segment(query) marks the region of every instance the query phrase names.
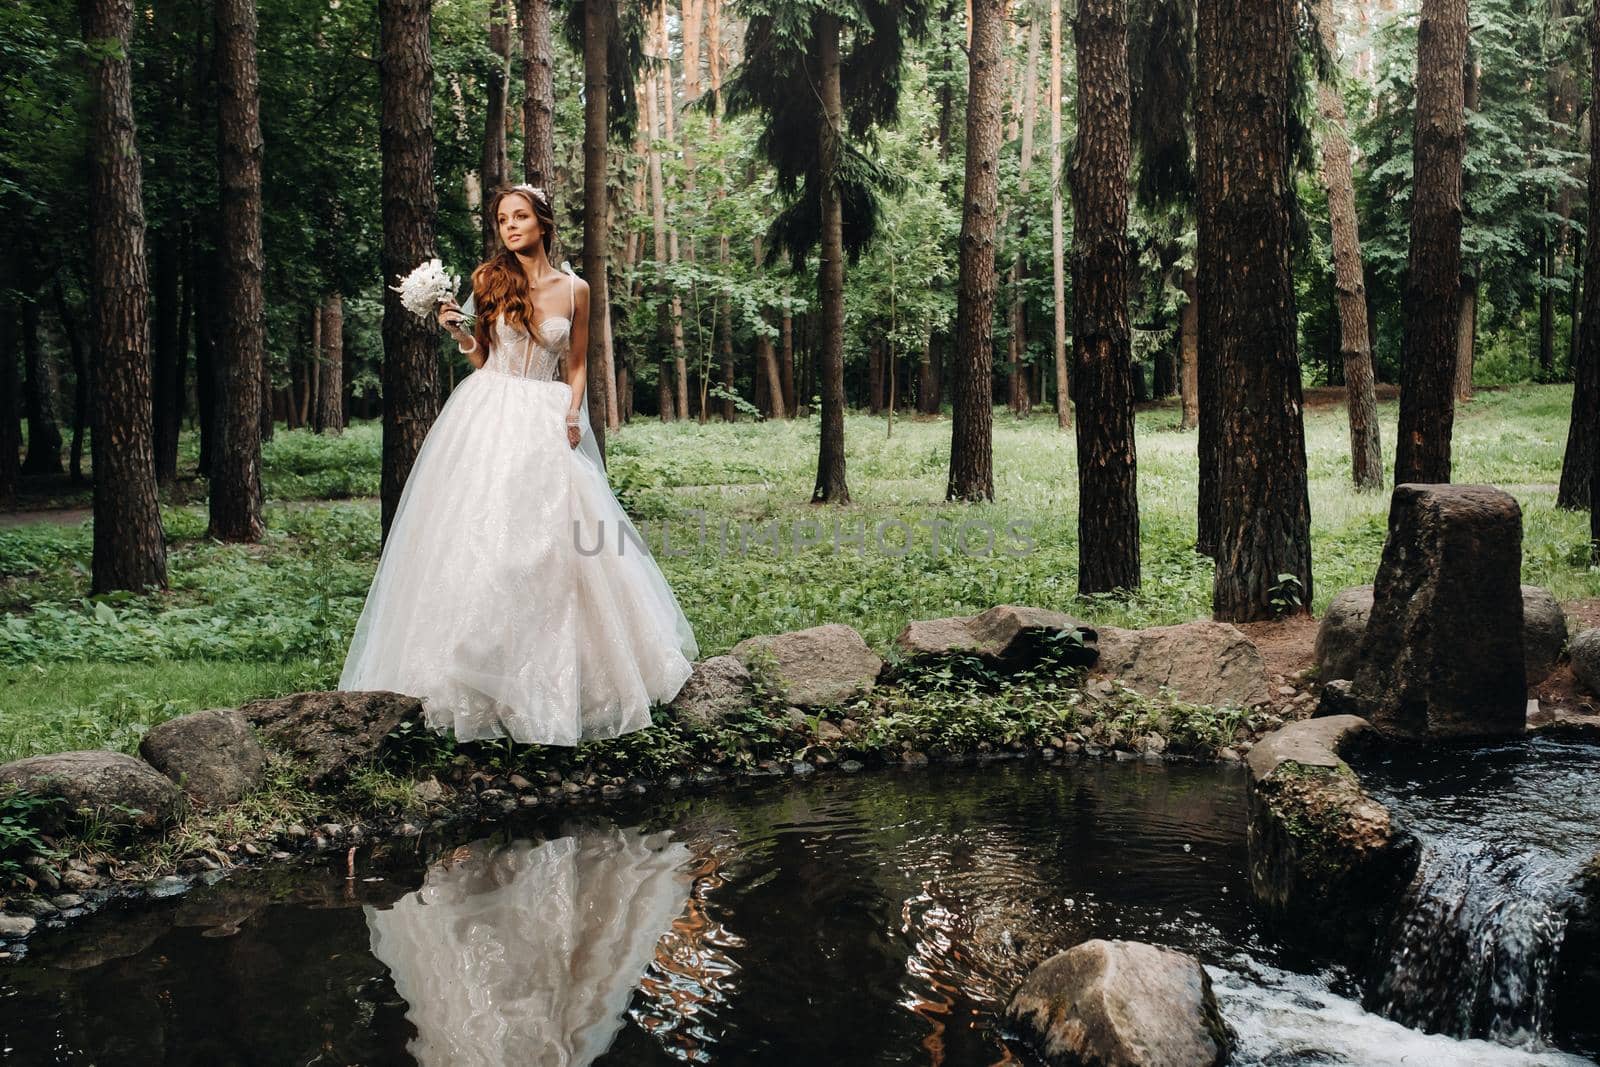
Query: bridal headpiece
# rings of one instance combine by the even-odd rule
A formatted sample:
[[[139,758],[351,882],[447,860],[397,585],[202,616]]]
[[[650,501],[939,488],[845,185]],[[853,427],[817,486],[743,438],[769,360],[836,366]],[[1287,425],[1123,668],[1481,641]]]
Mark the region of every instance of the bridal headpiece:
[[[534,186],[528,183],[520,183],[512,187],[514,190],[528,193],[541,203],[548,207],[549,203],[548,195],[543,188]]]

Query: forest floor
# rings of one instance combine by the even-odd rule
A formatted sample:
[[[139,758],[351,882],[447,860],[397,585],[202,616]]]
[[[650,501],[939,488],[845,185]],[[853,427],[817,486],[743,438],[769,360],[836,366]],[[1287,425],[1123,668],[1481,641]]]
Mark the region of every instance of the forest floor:
[[[1132,596],[1077,596],[1076,441],[1044,410],[1023,421],[997,410],[995,422],[995,503],[971,506],[944,504],[950,430],[947,418],[847,418],[850,506],[813,507],[817,421],[661,424],[645,418],[611,436],[610,478],[672,584],[708,657],[746,637],[835,621],[851,624],[885,655],[905,622],[979,611],[1001,602],[1065,610],[1091,623],[1146,627],[1209,616],[1212,563],[1193,552],[1196,435],[1177,430],[1178,407],[1168,404],[1140,410],[1138,428],[1143,586]],[[263,454],[269,534],[259,546],[226,545],[207,539],[205,503],[193,499],[195,440],[183,440],[179,497],[162,508],[170,555],[168,591],[89,597],[90,527],[82,511],[58,512],[58,521],[0,525],[0,679],[7,695],[0,723],[0,759],[76,747],[134,748],[148,725],[190,710],[333,685],[377,561],[381,435],[377,424],[358,424],[336,439],[280,429]],[[1600,596],[1600,572],[1588,565],[1588,517],[1554,507],[1571,397],[1570,386],[1529,386],[1483,391],[1458,414],[1454,440],[1456,481],[1500,484],[1518,496],[1524,511],[1523,581],[1549,587],[1564,603]],[[1313,531],[1313,610],[1318,614],[1341,588],[1372,581],[1385,534],[1388,496],[1351,491],[1345,412],[1333,392],[1309,394],[1306,426]],[[1308,662],[1316,624],[1303,619],[1248,627],[1275,674],[1291,675]],[[1395,403],[1379,404],[1386,462],[1392,465]]]

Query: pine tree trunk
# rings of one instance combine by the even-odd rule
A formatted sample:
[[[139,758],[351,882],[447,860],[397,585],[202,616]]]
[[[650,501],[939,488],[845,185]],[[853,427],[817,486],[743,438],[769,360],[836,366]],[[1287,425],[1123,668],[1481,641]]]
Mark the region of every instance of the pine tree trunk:
[[[1454,393],[1457,401],[1469,400],[1472,395],[1472,379],[1475,355],[1477,312],[1478,264],[1463,262],[1459,282],[1458,315],[1456,327],[1456,350],[1454,366]],[[1472,48],[1469,36],[1463,87],[1463,106],[1466,111],[1477,111],[1479,107],[1479,90],[1480,80],[1476,55]],[[1462,201],[1464,226],[1467,200],[1466,179],[1464,174]],[[1463,154],[1465,151],[1465,122],[1463,117]]]
[[[1415,114],[1413,211],[1409,260],[1402,302],[1403,334],[1395,483],[1450,481],[1461,257],[1462,201],[1462,162],[1464,146],[1463,79],[1467,34],[1467,0],[1422,0],[1419,28]]]
[[[554,152],[554,110],[553,49],[551,33],[551,0],[519,0],[526,83],[523,107],[524,127],[523,180],[546,190],[554,204],[557,195]]]
[[[824,121],[819,126],[819,168],[821,224],[819,268],[820,354],[821,421],[818,470],[811,502],[847,504],[850,499],[846,478],[846,459],[844,441],[844,320],[845,316],[843,214],[838,182],[842,154],[836,131],[843,129],[839,19],[832,12],[822,11],[812,17]]]
[[[1217,517],[1213,615],[1221,621],[1245,621],[1310,610],[1312,595],[1310,524],[1293,279],[1291,268],[1289,114],[1294,70],[1295,0],[1200,0],[1197,24],[1198,71],[1196,100],[1198,215],[1197,251],[1201,369],[1212,368],[1214,409],[1208,412],[1216,426]]]
[[[1579,345],[1574,364],[1575,380],[1569,430],[1558,494],[1558,506],[1570,509],[1591,508],[1592,538],[1600,536],[1600,510],[1592,507],[1591,492],[1597,481],[1594,469],[1600,457],[1596,442],[1600,432],[1600,241],[1593,240],[1592,234],[1585,242]],[[1600,6],[1594,6],[1588,19],[1588,29],[1592,72],[1589,120],[1588,218],[1600,220]]]
[[[430,41],[431,0],[379,0],[383,238],[384,315],[383,320],[383,466],[381,482],[381,522],[385,540],[415,459],[440,407],[436,328],[405,311],[393,282],[435,255],[436,192],[434,187],[432,102],[433,70]]]
[[[1031,394],[1026,363],[1027,325],[1024,291],[1026,268],[1022,247],[1029,230],[1028,218],[1030,179],[1034,150],[1034,129],[1037,106],[1037,71],[1041,32],[1040,19],[1029,13],[1028,42],[1022,93],[1020,168],[1018,191],[1019,209],[1022,213],[1011,268],[1010,280],[1012,299],[1010,310],[1011,338],[1009,349],[1012,359],[1010,370],[1012,410],[1021,418],[1031,414]]]
[[[479,176],[483,193],[483,205],[481,222],[484,258],[492,256],[498,247],[497,223],[488,210],[493,191],[509,181],[509,166],[507,140],[508,82],[511,50],[510,11],[508,0],[491,0],[489,15],[488,48],[495,58],[486,73],[486,94],[485,127],[480,164]]]
[[[67,301],[63,287],[58,278],[53,287],[56,310],[67,340],[75,379],[72,435],[69,453],[69,475],[72,485],[82,485],[85,480],[82,470],[82,457],[86,426],[90,417],[91,369],[79,323]]]
[[[1318,84],[1318,108],[1324,124],[1321,152],[1322,174],[1328,197],[1332,236],[1340,348],[1347,395],[1353,482],[1357,489],[1377,489],[1383,486],[1382,460],[1370,340],[1367,329],[1366,293],[1353,186],[1350,145],[1345,133],[1346,119],[1343,99],[1336,81],[1328,78]],[[1339,67],[1338,13],[1333,0],[1318,0],[1317,17],[1322,43],[1335,66]]]
[[[37,302],[30,299],[22,303],[22,342],[26,375],[24,390],[28,427],[28,447],[22,470],[25,475],[60,475],[63,471],[61,454],[63,443],[57,413],[58,385],[54,368],[46,356],[40,342],[39,310]]]
[[[656,10],[657,24],[656,54],[660,62],[661,90],[658,99],[665,140],[671,151],[676,142],[675,118],[676,108],[670,44],[666,19],[666,3],[662,2]],[[670,306],[676,398],[675,408],[678,419],[687,418],[689,413],[689,377],[681,296],[676,286],[672,286]],[[680,261],[679,236],[675,225],[668,225],[668,259],[675,268]]]
[[[656,146],[658,134],[658,80],[647,59],[642,93],[648,144],[647,158],[652,206],[653,232],[653,257],[658,273],[664,270],[668,263],[665,190],[660,151]],[[664,423],[680,416],[675,410],[672,368],[668,355],[671,338],[667,284],[663,280],[658,287],[662,300],[658,308],[658,341],[660,352],[658,363],[658,393],[659,417]]]
[[[153,444],[158,485],[172,485],[176,480],[183,354],[181,318],[184,286],[179,267],[180,249],[176,234],[169,227],[156,235],[154,260],[155,274],[154,310],[155,315],[153,370],[153,405],[154,411]]]
[[[1066,351],[1067,317],[1065,290],[1064,212],[1061,177],[1064,163],[1063,157],[1061,72],[1062,62],[1062,35],[1061,0],[1051,0],[1051,50],[1050,94],[1051,102],[1051,183],[1054,350],[1054,364],[1058,429],[1071,429],[1073,421],[1069,367]]]
[[[217,0],[215,41],[218,96],[220,215],[224,238],[219,247],[219,280],[222,292],[218,359],[223,372],[224,417],[219,451],[213,466],[210,493],[210,535],[221,541],[256,542],[262,537],[260,465],[262,430],[264,336],[263,259],[261,240],[261,143],[256,65],[256,17],[254,0]]]
[[[1182,285],[1187,300],[1181,312],[1179,358],[1179,388],[1181,409],[1180,430],[1194,430],[1199,424],[1198,369],[1198,308],[1196,271],[1187,268],[1183,273]]]
[[[18,310],[11,301],[0,302],[0,508],[9,509],[16,507],[20,477],[19,453],[22,445],[17,399],[21,395],[18,362],[17,328]],[[0,288],[9,288],[13,280],[0,277]],[[10,275],[10,269],[0,268]]]
[[[947,500],[973,502],[993,499],[992,448],[992,323],[996,293],[995,262],[996,212],[1003,84],[1001,66],[1006,0],[974,0],[969,57],[969,90],[963,220],[960,234],[956,358],[952,376],[953,400],[952,440]]]
[[[166,555],[157,497],[153,444],[153,408],[150,376],[149,285],[147,277],[140,155],[137,143],[129,56],[134,10],[129,0],[83,0],[80,6],[83,39],[89,46],[90,129],[89,196],[90,232],[96,235],[90,282],[94,324],[92,461],[94,477],[92,583],[93,593],[166,585]]]
[[[345,424],[343,409],[343,314],[342,295],[335,290],[324,298],[321,323],[320,369],[314,428],[317,433],[337,435],[341,433]]]
[[[1079,593],[1083,594],[1136,589],[1140,582],[1140,542],[1136,479],[1130,325],[1128,302],[1129,251],[1127,233],[1131,149],[1126,0],[1080,0],[1074,26],[1079,78],[1076,101],[1078,134],[1070,176],[1074,213],[1072,269],[1074,300],[1075,397],[1079,413],[1077,426]]]
[[[587,408],[591,431],[603,463],[606,458],[607,399],[612,387],[606,371],[606,342],[609,301],[608,269],[609,233],[609,194],[606,169],[608,142],[609,52],[617,15],[616,0],[585,0],[584,51],[585,134],[584,139],[584,275],[590,290],[586,356]]]
[[[795,355],[793,329],[793,318],[791,312],[786,308],[782,314],[780,327],[781,347],[780,369],[784,403],[784,410],[789,418],[795,417],[797,404],[795,380]]]

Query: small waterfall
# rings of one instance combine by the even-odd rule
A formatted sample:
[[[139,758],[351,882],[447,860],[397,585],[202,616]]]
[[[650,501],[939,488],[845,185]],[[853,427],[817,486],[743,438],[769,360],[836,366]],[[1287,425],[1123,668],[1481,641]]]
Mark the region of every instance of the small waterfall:
[[[1364,780],[1422,841],[1423,853],[1369,985],[1367,1005],[1387,1017],[1420,1030],[1463,1038],[1485,1038],[1513,1047],[1540,1049],[1550,1032],[1551,983],[1576,892],[1574,886],[1581,865],[1600,850],[1600,802],[1586,780],[1600,767],[1600,750],[1590,746],[1538,741],[1471,750],[1451,749],[1417,758],[1414,754],[1390,754],[1365,769]]]

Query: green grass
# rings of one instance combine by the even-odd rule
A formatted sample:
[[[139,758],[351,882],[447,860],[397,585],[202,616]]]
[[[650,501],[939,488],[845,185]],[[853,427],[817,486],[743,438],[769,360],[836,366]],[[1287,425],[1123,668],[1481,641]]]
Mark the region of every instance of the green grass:
[[[943,504],[950,434],[949,420],[897,419],[890,437],[884,419],[850,415],[846,430],[852,506],[820,509],[808,503],[815,471],[817,422],[661,425],[645,418],[611,437],[611,479],[658,555],[708,657],[747,637],[835,621],[851,624],[883,652],[906,621],[981,610],[1004,601],[1062,609],[1097,623],[1145,626],[1205,617],[1210,611],[1211,563],[1193,552],[1196,437],[1176,430],[1177,411],[1169,406],[1138,415],[1143,586],[1133,597],[1083,599],[1076,596],[1076,468],[1074,436],[1057,432],[1048,412],[1020,423],[998,410],[995,422],[996,503],[973,506]],[[39,524],[0,531],[0,681],[7,691],[0,722],[0,758],[90,743],[130,749],[145,726],[183,711],[334,683],[378,554],[378,519],[379,427],[366,423],[333,440],[279,430],[265,457],[269,536],[260,546],[221,545],[206,539],[203,505],[166,508],[171,589],[158,595],[88,598],[89,528]],[[1454,480],[1503,484],[1524,508],[1524,579],[1567,599],[1600,594],[1600,573],[1587,566],[1588,517],[1554,508],[1571,393],[1565,386],[1521,386],[1480,394],[1457,415]],[[1313,524],[1314,606],[1319,612],[1339,589],[1372,580],[1385,532],[1388,493],[1357,494],[1348,487],[1347,426],[1342,408],[1313,411],[1306,418]],[[1025,524],[1034,549],[1022,556],[951,551],[933,552],[928,522],[986,521],[1008,546],[1007,524]],[[871,530],[887,519],[903,522],[912,532],[909,554],[899,557],[875,549]],[[866,531],[865,549],[829,550],[825,530],[832,523]],[[809,522],[824,524],[824,546],[794,551],[792,537]],[[756,541],[739,553],[739,532],[777,523],[778,545]],[[1380,409],[1387,469],[1392,469],[1395,408]],[[662,552],[662,525],[671,530],[673,553]],[[322,505],[306,498],[357,496]],[[702,514],[709,537],[694,542]]]

